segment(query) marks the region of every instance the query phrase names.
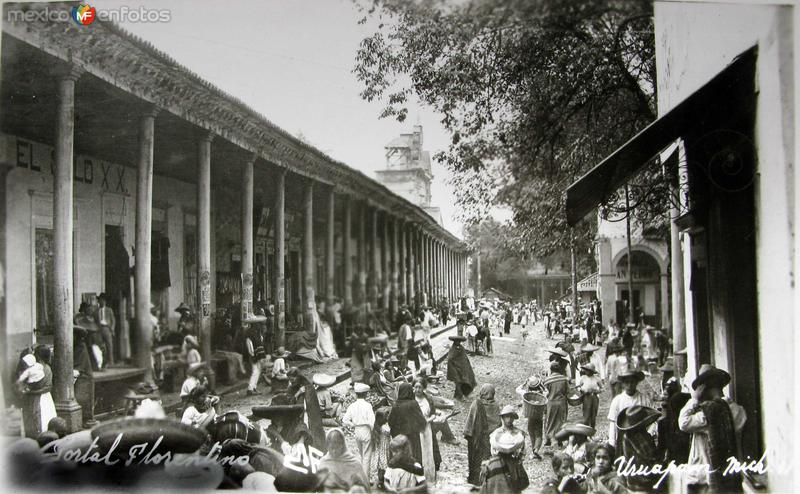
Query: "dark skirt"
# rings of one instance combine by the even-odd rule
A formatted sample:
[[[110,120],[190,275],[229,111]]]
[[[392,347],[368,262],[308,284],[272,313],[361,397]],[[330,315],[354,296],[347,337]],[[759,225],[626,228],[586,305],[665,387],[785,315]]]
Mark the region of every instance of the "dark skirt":
[[[482,435],[473,436],[468,439],[468,475],[467,482],[474,485],[480,485],[480,474],[482,462],[490,458],[491,454],[489,438],[489,434],[480,434]]]
[[[547,405],[546,428],[545,437],[549,439],[553,439],[555,435],[566,421],[568,409],[567,408],[567,402],[565,398],[560,398],[556,400],[549,401]]]
[[[596,418],[598,411],[599,403],[599,399],[597,394],[592,393],[583,395],[582,404],[583,420],[583,424],[593,427],[596,427]]]

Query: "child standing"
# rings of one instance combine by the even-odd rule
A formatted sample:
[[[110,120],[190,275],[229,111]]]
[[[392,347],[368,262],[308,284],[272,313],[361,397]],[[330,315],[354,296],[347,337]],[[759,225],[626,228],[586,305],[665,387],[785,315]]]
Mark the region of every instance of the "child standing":
[[[595,427],[599,404],[599,395],[602,390],[602,380],[597,371],[594,363],[589,363],[581,367],[581,372],[578,381],[578,388],[582,395],[582,403],[583,421],[582,423],[591,427]]]
[[[543,442],[543,428],[544,406],[530,407],[523,406],[522,413],[523,418],[527,417],[528,423],[527,431],[531,442],[531,455],[534,459],[541,460],[542,458],[540,452]],[[516,392],[522,400],[527,392],[534,392],[539,393],[544,396],[546,391],[541,379],[536,376],[531,376],[527,381],[516,388]]]

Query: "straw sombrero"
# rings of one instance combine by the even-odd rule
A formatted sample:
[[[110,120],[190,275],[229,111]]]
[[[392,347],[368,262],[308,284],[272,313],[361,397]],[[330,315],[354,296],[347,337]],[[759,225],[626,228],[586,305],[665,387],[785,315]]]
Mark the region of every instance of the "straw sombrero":
[[[335,376],[323,373],[315,373],[312,377],[312,383],[320,387],[328,387],[335,384],[336,380]]]
[[[547,351],[552,354],[557,355],[560,357],[564,358],[568,358],[568,353],[562,349],[560,348],[556,348],[554,349],[548,349]]]
[[[564,424],[560,430],[554,436],[557,441],[562,441],[568,439],[570,435],[577,435],[587,437],[587,438],[593,436],[596,432],[595,428],[582,424],[568,423],[570,424]]]

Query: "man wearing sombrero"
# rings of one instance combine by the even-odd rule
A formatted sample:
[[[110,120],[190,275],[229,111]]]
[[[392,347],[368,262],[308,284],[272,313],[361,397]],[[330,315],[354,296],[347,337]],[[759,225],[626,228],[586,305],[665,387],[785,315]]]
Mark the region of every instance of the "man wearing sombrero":
[[[609,426],[609,430],[608,439],[610,444],[616,444],[618,431],[618,427],[616,421],[619,414],[628,408],[635,406],[643,406],[652,408],[652,404],[649,398],[644,394],[637,390],[637,386],[645,377],[643,372],[629,367],[618,374],[618,378],[623,387],[623,391],[614,397],[610,405],[608,414]]]
[[[730,383],[731,377],[729,373],[708,364],[703,364],[698,372],[698,376],[692,383],[692,397],[680,411],[678,422],[680,430],[692,434],[689,461],[689,465],[710,465],[710,469],[692,469],[689,483],[699,487],[706,486],[713,492],[728,492],[738,488],[742,484],[738,473],[723,474],[728,462],[728,457],[738,457],[737,437],[744,426],[746,418],[743,408],[734,403],[729,403],[724,397],[723,388]]]
[[[653,490],[661,475],[660,473],[653,473],[649,475],[643,475],[638,472],[639,468],[645,468],[650,472],[660,460],[653,437],[648,431],[662,415],[652,407],[636,405],[623,410],[615,417],[620,436],[616,449],[617,453],[626,459],[624,465],[629,462],[637,464],[637,472],[624,477],[624,482],[629,490],[637,492],[649,492]]]

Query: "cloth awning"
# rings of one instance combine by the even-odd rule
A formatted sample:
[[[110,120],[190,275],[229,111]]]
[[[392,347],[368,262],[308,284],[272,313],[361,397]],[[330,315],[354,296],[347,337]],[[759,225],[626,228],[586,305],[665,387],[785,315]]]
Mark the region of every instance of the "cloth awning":
[[[568,188],[566,207],[568,224],[574,225],[582,219],[623,185],[637,171],[678,138],[691,132],[718,127],[733,115],[750,109],[743,107],[755,92],[755,64],[758,49],[754,46],[738,56],[729,65],[703,86],[640,132]]]

